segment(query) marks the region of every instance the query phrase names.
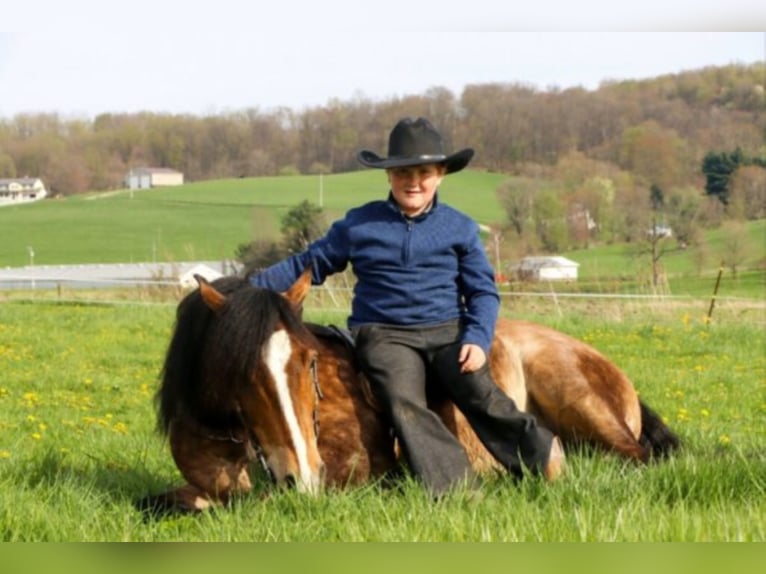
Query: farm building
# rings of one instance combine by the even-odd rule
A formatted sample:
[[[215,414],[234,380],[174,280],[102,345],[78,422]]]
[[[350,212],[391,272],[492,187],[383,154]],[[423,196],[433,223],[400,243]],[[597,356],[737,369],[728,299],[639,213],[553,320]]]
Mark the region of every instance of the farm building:
[[[513,276],[522,281],[572,281],[577,280],[578,274],[579,263],[573,261],[561,256],[540,256],[536,257],[525,257],[516,265],[511,268]]]
[[[47,196],[47,191],[42,181],[38,178],[25,177],[26,178],[0,179],[0,206],[36,201],[43,199]]]
[[[673,238],[673,231],[671,227],[666,225],[658,224],[651,228],[646,231],[646,235],[649,237],[664,238]]]
[[[169,168],[151,167],[140,167],[131,169],[126,176],[125,181],[126,187],[130,189],[147,189],[162,186],[172,186],[181,185],[185,182],[183,173]]]

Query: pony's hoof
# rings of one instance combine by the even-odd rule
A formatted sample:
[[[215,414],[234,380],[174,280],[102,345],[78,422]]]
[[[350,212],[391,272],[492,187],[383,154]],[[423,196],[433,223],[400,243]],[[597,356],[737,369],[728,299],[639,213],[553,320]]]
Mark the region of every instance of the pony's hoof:
[[[559,437],[555,436],[553,439],[547,462],[544,469],[544,475],[546,480],[550,482],[558,479],[564,472],[566,466],[564,450]]]

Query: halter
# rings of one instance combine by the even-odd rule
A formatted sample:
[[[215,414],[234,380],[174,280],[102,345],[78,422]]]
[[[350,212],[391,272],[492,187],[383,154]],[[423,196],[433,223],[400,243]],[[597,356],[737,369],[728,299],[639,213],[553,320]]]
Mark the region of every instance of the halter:
[[[257,458],[263,470],[272,482],[276,482],[273,472],[268,465],[264,451],[257,438],[248,425],[244,414],[239,404],[237,404],[237,414],[243,426],[246,430],[249,440],[246,446],[249,455],[253,458]],[[312,416],[315,434],[318,440],[320,427],[319,416],[319,403],[324,397],[319,381],[318,372],[318,359],[313,357],[310,366],[314,391],[314,407]],[[244,442],[236,439],[232,436],[221,440],[231,440],[235,442]]]

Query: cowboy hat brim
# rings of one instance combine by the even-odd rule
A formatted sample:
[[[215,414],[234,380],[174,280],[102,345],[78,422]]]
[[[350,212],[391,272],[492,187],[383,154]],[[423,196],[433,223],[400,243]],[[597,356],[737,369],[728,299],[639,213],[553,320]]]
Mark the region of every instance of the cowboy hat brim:
[[[446,173],[454,173],[459,171],[466,167],[474,155],[474,149],[467,148],[448,156],[446,155],[426,155],[411,157],[395,157],[383,158],[369,150],[363,150],[358,153],[357,160],[365,167],[386,169],[390,168],[414,166],[435,163],[443,163],[446,167]]]

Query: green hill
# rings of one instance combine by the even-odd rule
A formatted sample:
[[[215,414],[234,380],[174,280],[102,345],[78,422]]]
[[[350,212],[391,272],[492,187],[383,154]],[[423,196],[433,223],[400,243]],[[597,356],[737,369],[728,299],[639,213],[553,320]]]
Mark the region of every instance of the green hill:
[[[22,266],[30,263],[29,246],[34,250],[34,264],[92,263],[221,259],[231,258],[238,244],[257,238],[279,238],[279,219],[291,208],[305,199],[323,205],[329,222],[338,217],[350,207],[384,197],[387,190],[384,173],[375,169],[335,175],[249,178],[199,182],[176,187],[146,190],[93,193],[23,205],[0,207],[0,266]],[[444,201],[464,210],[482,224],[503,220],[504,216],[494,191],[505,175],[466,171],[446,178],[441,191]]]
[[[24,266],[32,262],[29,248],[34,250],[34,265],[231,259],[238,244],[257,239],[279,239],[280,218],[290,209],[305,199],[323,205],[328,222],[340,216],[350,207],[384,197],[386,192],[385,174],[376,170],[363,170],[344,174],[320,176],[293,176],[233,179],[193,183],[177,187],[135,191],[123,190],[88,194],[0,208],[0,267]],[[574,288],[592,291],[635,290],[647,271],[646,263],[639,262],[624,245],[606,245],[564,254],[580,263],[580,279]],[[505,215],[496,195],[496,189],[509,176],[479,171],[467,170],[447,177],[439,193],[444,201],[464,211],[483,224],[504,222]],[[670,249],[660,261],[675,293],[710,293],[710,276],[715,275],[726,246],[723,229],[706,232],[707,256],[701,265],[693,250]],[[751,248],[740,268],[756,272],[741,274],[742,291],[762,297],[766,274],[762,269],[766,254],[766,219],[747,224]]]

